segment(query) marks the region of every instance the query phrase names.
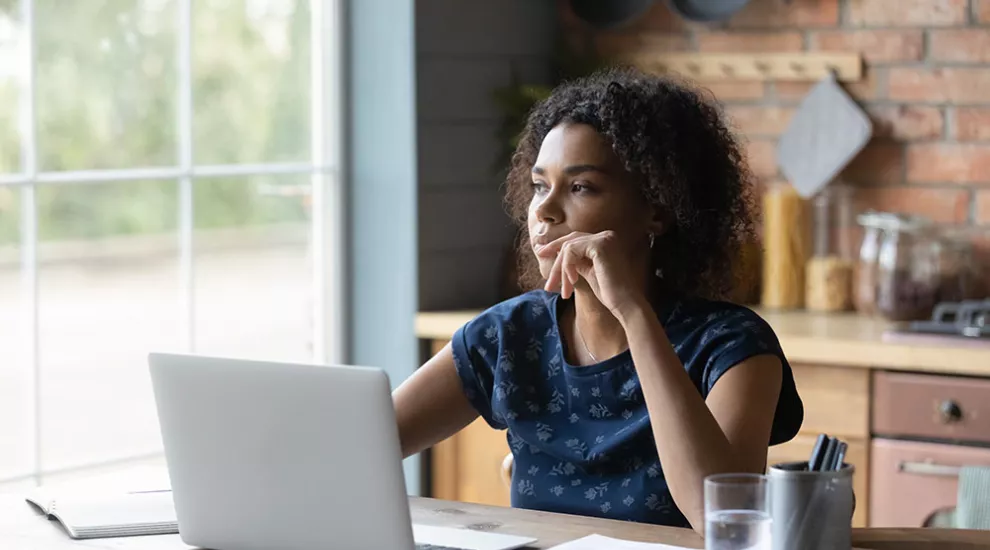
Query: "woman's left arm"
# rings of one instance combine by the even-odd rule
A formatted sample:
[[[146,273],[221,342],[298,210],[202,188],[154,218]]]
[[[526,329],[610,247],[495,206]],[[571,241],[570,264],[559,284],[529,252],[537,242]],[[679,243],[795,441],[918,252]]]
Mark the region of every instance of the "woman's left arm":
[[[720,377],[705,400],[700,395],[675,352],[654,310],[645,297],[636,291],[635,270],[623,264],[624,256],[615,245],[617,239],[612,231],[594,234],[573,233],[560,238],[541,249],[538,254],[548,258],[557,256],[547,281],[547,290],[559,288],[564,299],[569,297],[579,279],[584,279],[598,298],[622,324],[644,394],[659,457],[670,492],[680,510],[698,533],[704,531],[704,477],[717,473],[763,472],[775,413],[783,378],[783,365],[774,355],[758,355],[733,366]]]
[[[704,478],[710,474],[747,472],[764,473],[772,425],[783,377],[781,361],[774,355],[759,355],[743,361],[720,377],[705,401],[690,379],[650,304],[645,301],[638,301],[615,313],[624,328],[645,398],[659,458],[673,499],[697,532],[704,532]]]

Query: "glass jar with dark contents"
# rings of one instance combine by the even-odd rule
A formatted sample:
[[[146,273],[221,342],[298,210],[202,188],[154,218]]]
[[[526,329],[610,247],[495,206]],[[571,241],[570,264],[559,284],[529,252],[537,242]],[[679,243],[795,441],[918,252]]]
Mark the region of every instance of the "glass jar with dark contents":
[[[903,215],[890,215],[883,222],[884,231],[878,254],[877,269],[877,312],[888,319],[896,321],[921,320],[929,317],[937,301],[941,282],[939,269],[940,244],[933,231],[932,225],[926,219]]]
[[[953,302],[983,299],[987,297],[984,282],[985,275],[980,268],[980,264],[973,241],[974,233],[970,228],[953,228],[944,230],[940,238],[939,257],[939,269],[940,279],[939,292],[937,298],[937,302]]]

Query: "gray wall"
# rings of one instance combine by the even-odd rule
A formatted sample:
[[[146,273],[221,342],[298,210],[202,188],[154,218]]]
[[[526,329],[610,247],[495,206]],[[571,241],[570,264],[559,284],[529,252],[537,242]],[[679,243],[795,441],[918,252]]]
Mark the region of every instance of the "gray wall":
[[[503,178],[494,165],[501,147],[496,134],[502,116],[491,98],[495,89],[509,84],[513,69],[526,82],[549,82],[556,21],[555,0],[416,0],[418,190],[419,248],[419,309],[430,310],[485,307],[497,302],[503,256],[514,234],[510,220],[504,212],[500,187]]]

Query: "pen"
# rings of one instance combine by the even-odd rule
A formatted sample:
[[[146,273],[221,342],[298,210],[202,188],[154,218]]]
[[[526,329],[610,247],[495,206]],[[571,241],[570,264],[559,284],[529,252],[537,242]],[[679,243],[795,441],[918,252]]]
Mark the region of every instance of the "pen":
[[[829,437],[825,434],[820,434],[817,439],[813,448],[811,456],[808,463],[808,471],[815,471],[821,467],[823,455]]]
[[[831,470],[837,471],[842,468],[843,464],[844,457],[847,449],[847,444],[844,442],[839,442],[837,448],[834,459],[831,466]]]
[[[836,438],[829,438],[829,439],[819,471],[826,471],[830,470],[836,453],[838,441]]]

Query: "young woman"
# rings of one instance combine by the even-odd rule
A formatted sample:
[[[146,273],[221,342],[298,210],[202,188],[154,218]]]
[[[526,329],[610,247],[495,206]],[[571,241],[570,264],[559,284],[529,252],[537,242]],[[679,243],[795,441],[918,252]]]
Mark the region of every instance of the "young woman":
[[[481,415],[495,429],[505,429],[514,458],[512,502],[517,507],[704,529],[703,479],[712,473],[764,471],[768,446],[792,439],[802,423],[803,409],[787,362],[772,329],[751,309],[718,300],[732,286],[731,262],[752,229],[749,207],[752,184],[741,151],[714,106],[693,90],[668,79],[616,68],[560,87],[531,113],[507,179],[507,204],[525,229],[522,241],[523,274],[540,288],[494,306],[458,330],[450,343],[395,391],[394,398],[403,451],[407,457],[449,437]]]

